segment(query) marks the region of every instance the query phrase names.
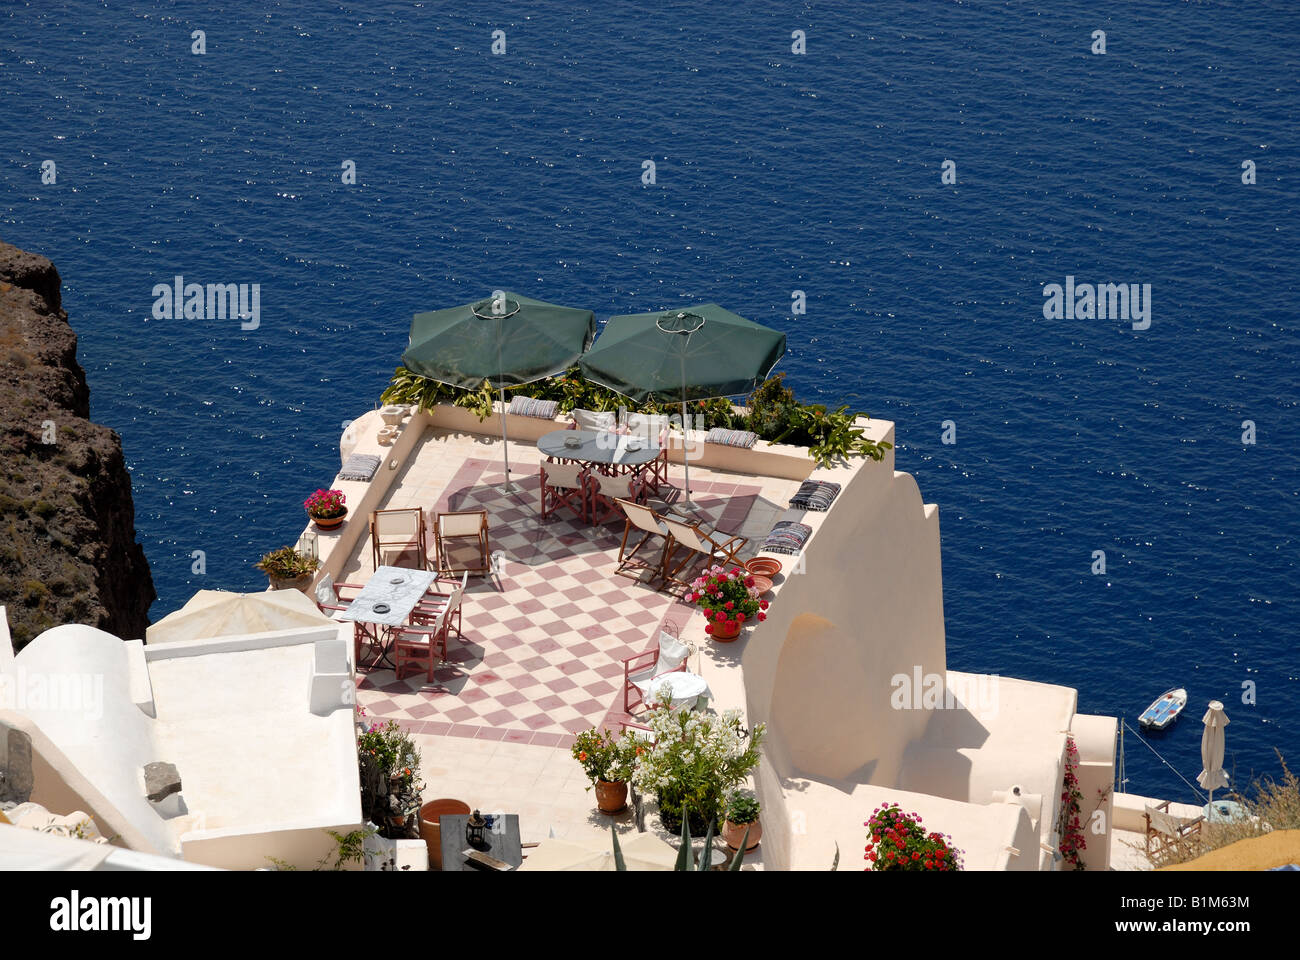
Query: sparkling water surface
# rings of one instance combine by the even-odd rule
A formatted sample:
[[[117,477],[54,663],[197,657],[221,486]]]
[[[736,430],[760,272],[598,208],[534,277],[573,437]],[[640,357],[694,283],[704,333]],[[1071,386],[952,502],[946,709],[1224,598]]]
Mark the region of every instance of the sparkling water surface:
[[[120,432],[133,477],[138,529],[158,586],[157,619],[200,588],[258,589],[265,581],[250,563],[301,530],[303,496],[334,477],[341,423],[372,407],[398,360],[413,312],[477,299],[499,287],[609,315],[712,301],[789,334],[783,369],[799,394],[897,421],[897,462],[940,507],[949,665],[1077,687],[1081,711],[1135,718],[1166,687],[1186,685],[1192,702],[1177,727],[1154,744],[1172,768],[1129,738],[1130,790],[1187,801],[1199,766],[1200,713],[1216,697],[1229,713],[1227,764],[1239,783],[1278,770],[1274,747],[1300,761],[1300,667],[1295,628],[1300,509],[1298,280],[1300,16],[1293,5],[1057,3],[688,4],[7,3],[0,7],[0,237],[55,261],[92,390],[92,417]],[[196,283],[260,283],[260,329],[242,332],[237,321],[154,320],[152,287],[179,274]],[[1080,282],[1151,283],[1152,323],[1044,319],[1042,288],[1070,275]],[[791,316],[791,290],[807,292],[807,315]],[[207,576],[192,575],[192,551],[206,551]],[[957,185],[941,184],[942,161],[956,162]],[[356,161],[357,185],[341,183],[341,163]],[[506,31],[506,55],[490,53],[494,29]],[[793,30],[806,31],[807,54],[791,53]],[[1241,183],[1242,161],[1256,162],[1258,183]],[[45,159],[57,163],[57,184],[40,183]],[[1107,31],[1106,55],[1089,52],[1097,29]],[[205,30],[206,54],[191,53],[192,31]],[[645,159],[656,162],[657,184],[640,182]],[[1106,551],[1106,574],[1091,573],[1094,550]],[[1257,443],[1242,444],[1243,420],[1256,424]],[[1242,704],[1243,681],[1256,683],[1256,704]]]

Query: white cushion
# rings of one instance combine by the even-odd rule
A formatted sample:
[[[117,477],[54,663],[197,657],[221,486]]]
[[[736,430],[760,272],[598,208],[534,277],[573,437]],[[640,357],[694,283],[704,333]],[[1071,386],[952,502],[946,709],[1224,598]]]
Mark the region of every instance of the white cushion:
[[[655,671],[657,675],[674,670],[682,664],[689,655],[690,651],[688,647],[670,634],[665,631],[661,631],[659,637],[659,655]]]
[[[617,424],[617,414],[612,411],[593,411],[576,408],[571,411],[576,426],[582,430],[607,431],[613,431]]]
[[[325,573],[315,587],[315,596],[317,604],[321,606],[330,605],[337,605],[339,601],[334,591],[332,577],[329,573]]]

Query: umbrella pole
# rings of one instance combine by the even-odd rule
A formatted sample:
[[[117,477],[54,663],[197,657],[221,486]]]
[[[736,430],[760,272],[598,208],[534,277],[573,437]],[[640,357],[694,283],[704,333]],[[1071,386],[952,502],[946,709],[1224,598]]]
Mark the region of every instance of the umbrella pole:
[[[683,452],[684,482],[684,500],[678,506],[687,511],[692,512],[698,510],[697,505],[690,500],[689,479],[688,423],[686,392],[685,365],[685,351],[684,347],[681,356],[682,398],[682,422],[683,436],[682,440]]]
[[[504,387],[502,385],[500,392],[502,406],[501,415],[503,446],[503,452],[505,463],[505,479],[504,492],[509,493],[514,492],[515,488],[511,485],[506,420],[506,407]]]

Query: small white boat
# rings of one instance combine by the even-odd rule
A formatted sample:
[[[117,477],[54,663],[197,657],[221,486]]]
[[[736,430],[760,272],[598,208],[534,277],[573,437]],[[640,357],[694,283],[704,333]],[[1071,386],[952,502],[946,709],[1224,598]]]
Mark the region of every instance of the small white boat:
[[[1143,728],[1163,731],[1175,721],[1187,704],[1187,691],[1182,688],[1175,688],[1167,691],[1154,701],[1139,717],[1139,723]]]

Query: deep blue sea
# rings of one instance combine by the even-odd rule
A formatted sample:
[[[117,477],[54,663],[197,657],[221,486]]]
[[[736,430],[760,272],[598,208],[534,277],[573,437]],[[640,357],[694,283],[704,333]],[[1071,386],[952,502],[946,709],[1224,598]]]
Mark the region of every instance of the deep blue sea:
[[[1300,536],[1300,9],[1293,3],[892,2],[850,3],[61,3],[0,1],[0,237],[55,261],[92,391],[92,417],[120,432],[133,477],[138,529],[159,591],[156,618],[200,588],[258,589],[265,581],[250,563],[301,530],[303,496],[334,477],[341,422],[373,406],[399,359],[413,312],[479,299],[498,287],[612,316],[710,300],[789,334],[781,368],[798,393],[897,421],[897,462],[941,508],[949,665],[1077,687],[1080,710],[1134,718],[1157,693],[1185,684],[1192,700],[1178,727],[1154,744],[1172,769],[1129,738],[1129,790],[1188,801],[1199,765],[1200,716],[1211,697],[1228,708],[1227,764],[1239,783],[1279,771],[1274,747],[1300,767],[1300,656],[1297,652],[1297,540]],[[262,322],[154,320],[152,287],[179,274],[196,283],[260,283]],[[1080,283],[1151,283],[1150,329],[1113,319],[1044,319],[1042,289],[1073,274]],[[191,575],[193,550],[206,551],[207,576]],[[791,315],[792,290],[806,291],[807,314]],[[356,162],[356,185],[341,183],[343,161]],[[1106,574],[1091,573],[1095,550],[1106,551]],[[1106,32],[1106,54],[1092,54],[1094,30]],[[56,183],[41,184],[44,160],[55,161]],[[656,183],[642,184],[643,160],[655,161]],[[941,183],[943,161],[955,162],[956,184]],[[505,31],[505,54],[492,54],[493,30]]]

